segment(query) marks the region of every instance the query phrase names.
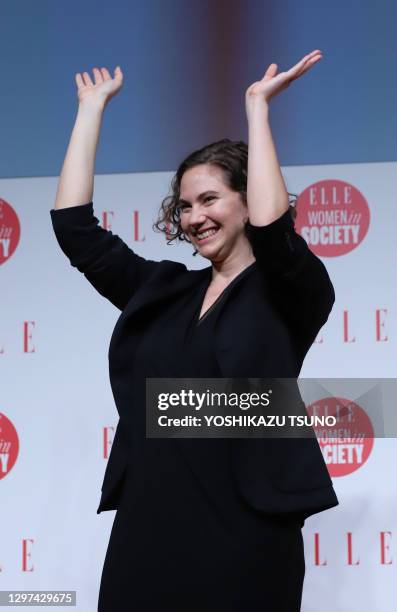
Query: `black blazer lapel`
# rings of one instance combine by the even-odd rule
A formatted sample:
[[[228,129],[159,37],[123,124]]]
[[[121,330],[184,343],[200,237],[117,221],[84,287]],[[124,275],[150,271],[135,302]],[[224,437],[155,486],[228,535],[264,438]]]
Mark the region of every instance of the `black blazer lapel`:
[[[129,337],[131,341],[131,333],[138,332],[140,326],[148,317],[148,312],[152,309],[175,298],[182,293],[189,290],[194,286],[203,283],[210,282],[212,270],[211,266],[198,270],[188,270],[175,272],[175,266],[174,262],[162,262],[162,267],[158,269],[156,276],[149,281],[136,293],[135,293],[122,312],[114,328],[108,352],[112,351],[117,343],[122,343],[125,337],[124,330],[127,323],[130,327]],[[133,341],[131,343],[133,351]]]
[[[178,295],[203,282],[207,279],[209,284],[212,271],[212,266],[198,270],[188,270],[184,273],[175,275],[176,274],[165,275],[159,276],[146,284],[128,303],[121,316],[123,322],[139,315],[152,305],[169,301]]]

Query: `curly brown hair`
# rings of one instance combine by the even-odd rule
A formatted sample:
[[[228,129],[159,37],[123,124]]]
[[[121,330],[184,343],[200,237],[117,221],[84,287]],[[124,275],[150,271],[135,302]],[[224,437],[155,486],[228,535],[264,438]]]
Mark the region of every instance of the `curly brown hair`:
[[[223,139],[193,152],[180,164],[171,182],[171,194],[164,198],[161,204],[158,218],[153,225],[154,231],[160,231],[166,235],[168,244],[175,240],[191,243],[184,233],[181,227],[179,202],[180,198],[180,187],[183,174],[189,169],[201,164],[211,164],[220,168],[223,172],[226,185],[231,189],[239,193],[242,198],[243,202],[247,203],[247,177],[248,155],[248,145],[242,141],[232,141],[228,139]],[[296,216],[296,210],[295,203],[298,195],[289,193],[291,217],[295,220]],[[249,227],[246,226],[245,231],[249,240]]]

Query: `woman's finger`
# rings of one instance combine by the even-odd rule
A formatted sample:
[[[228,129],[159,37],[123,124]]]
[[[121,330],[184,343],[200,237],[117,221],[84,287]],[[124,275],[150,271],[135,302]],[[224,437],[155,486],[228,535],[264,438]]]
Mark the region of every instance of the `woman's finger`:
[[[277,64],[273,63],[268,67],[268,68],[263,77],[267,79],[272,78],[276,75],[278,67]]]
[[[321,59],[322,59],[322,55],[317,55],[319,56],[314,57],[308,61],[304,67],[303,68],[299,75],[300,76],[306,72],[308,70],[316,63]]]
[[[293,78],[297,78],[301,76],[306,72],[316,63],[321,59],[322,59],[322,55],[320,55],[313,57],[304,64],[299,71],[295,74]]]
[[[95,84],[99,84],[103,83],[104,80],[101,72],[97,67],[93,68],[93,69]]]
[[[114,73],[114,77],[119,80],[122,80],[123,78],[123,74],[119,65],[115,69]]]
[[[80,73],[76,73],[75,76],[76,86],[77,84],[78,89],[85,87],[85,84]]]
[[[307,63],[312,61],[314,57],[318,56],[317,55],[321,56],[321,51],[317,50],[316,50],[308,54],[301,59],[297,64],[290,69],[290,71],[299,72],[306,64]]]
[[[101,70],[102,75],[104,80],[106,81],[111,79],[112,78],[107,68],[106,67],[102,67]]]
[[[315,50],[310,53],[305,55],[297,64],[296,66],[300,64],[303,64],[310,60],[315,56],[320,55],[322,55],[322,52],[319,50]]]
[[[289,79],[293,79],[297,78],[303,74],[315,63],[322,58],[321,51],[316,51],[306,56],[299,62],[289,70],[286,73]]]
[[[83,72],[82,75],[84,83],[86,86],[90,86],[93,87],[93,85],[94,85],[88,72]]]

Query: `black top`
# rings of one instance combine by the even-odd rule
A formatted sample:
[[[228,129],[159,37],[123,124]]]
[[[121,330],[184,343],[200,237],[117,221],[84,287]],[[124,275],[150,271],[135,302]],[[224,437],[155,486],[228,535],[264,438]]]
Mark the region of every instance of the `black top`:
[[[154,377],[195,375],[191,360],[181,357],[180,329],[187,330],[190,323],[210,282],[212,267],[189,271],[184,264],[170,260],[154,261],[139,256],[116,235],[100,227],[91,202],[85,205],[50,211],[58,243],[72,265],[82,272],[95,289],[122,311],[114,329],[109,349],[109,375],[115,401],[120,418],[106,469],[98,512],[117,508],[123,480],[133,452],[130,442],[133,435],[145,436],[144,408],[145,392],[144,380],[150,371]],[[305,354],[328,317],[334,301],[333,287],[323,263],[310,250],[304,239],[296,233],[290,213],[286,212],[267,226],[253,226],[248,223],[249,236],[256,261],[252,266],[252,274],[245,274],[244,290],[240,290],[240,281],[226,290],[227,300],[221,299],[197,329],[215,312],[221,313],[215,321],[211,338],[211,352],[224,377],[298,377]],[[315,440],[285,440],[283,445],[277,440],[258,441],[241,439],[233,450],[234,470],[240,491],[250,505],[266,513],[279,514],[304,510],[307,516],[338,504],[320,448]],[[186,439],[179,439],[179,444],[204,488],[213,463],[191,449]],[[204,360],[196,359],[195,372],[198,376]],[[161,341],[164,325],[168,328],[166,337]],[[217,494],[211,487],[207,487],[210,494]]]

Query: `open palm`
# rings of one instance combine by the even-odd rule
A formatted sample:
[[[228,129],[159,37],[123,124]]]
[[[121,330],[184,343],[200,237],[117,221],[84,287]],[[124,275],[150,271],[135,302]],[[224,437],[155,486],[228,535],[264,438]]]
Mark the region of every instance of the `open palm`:
[[[77,87],[77,91],[79,102],[92,101],[102,103],[106,105],[111,98],[118,93],[122,86],[123,80],[123,75],[120,67],[116,67],[113,79],[107,68],[93,68],[93,80],[88,72],[78,73],[75,75],[75,79]]]
[[[277,94],[289,86],[292,81],[300,77],[304,74],[316,63],[322,58],[322,54],[320,50],[315,50],[305,56],[295,65],[287,71],[277,74],[278,66],[274,62],[269,66],[262,79],[254,83],[247,89],[246,94],[247,104],[249,104],[250,99],[260,97],[267,102]]]

